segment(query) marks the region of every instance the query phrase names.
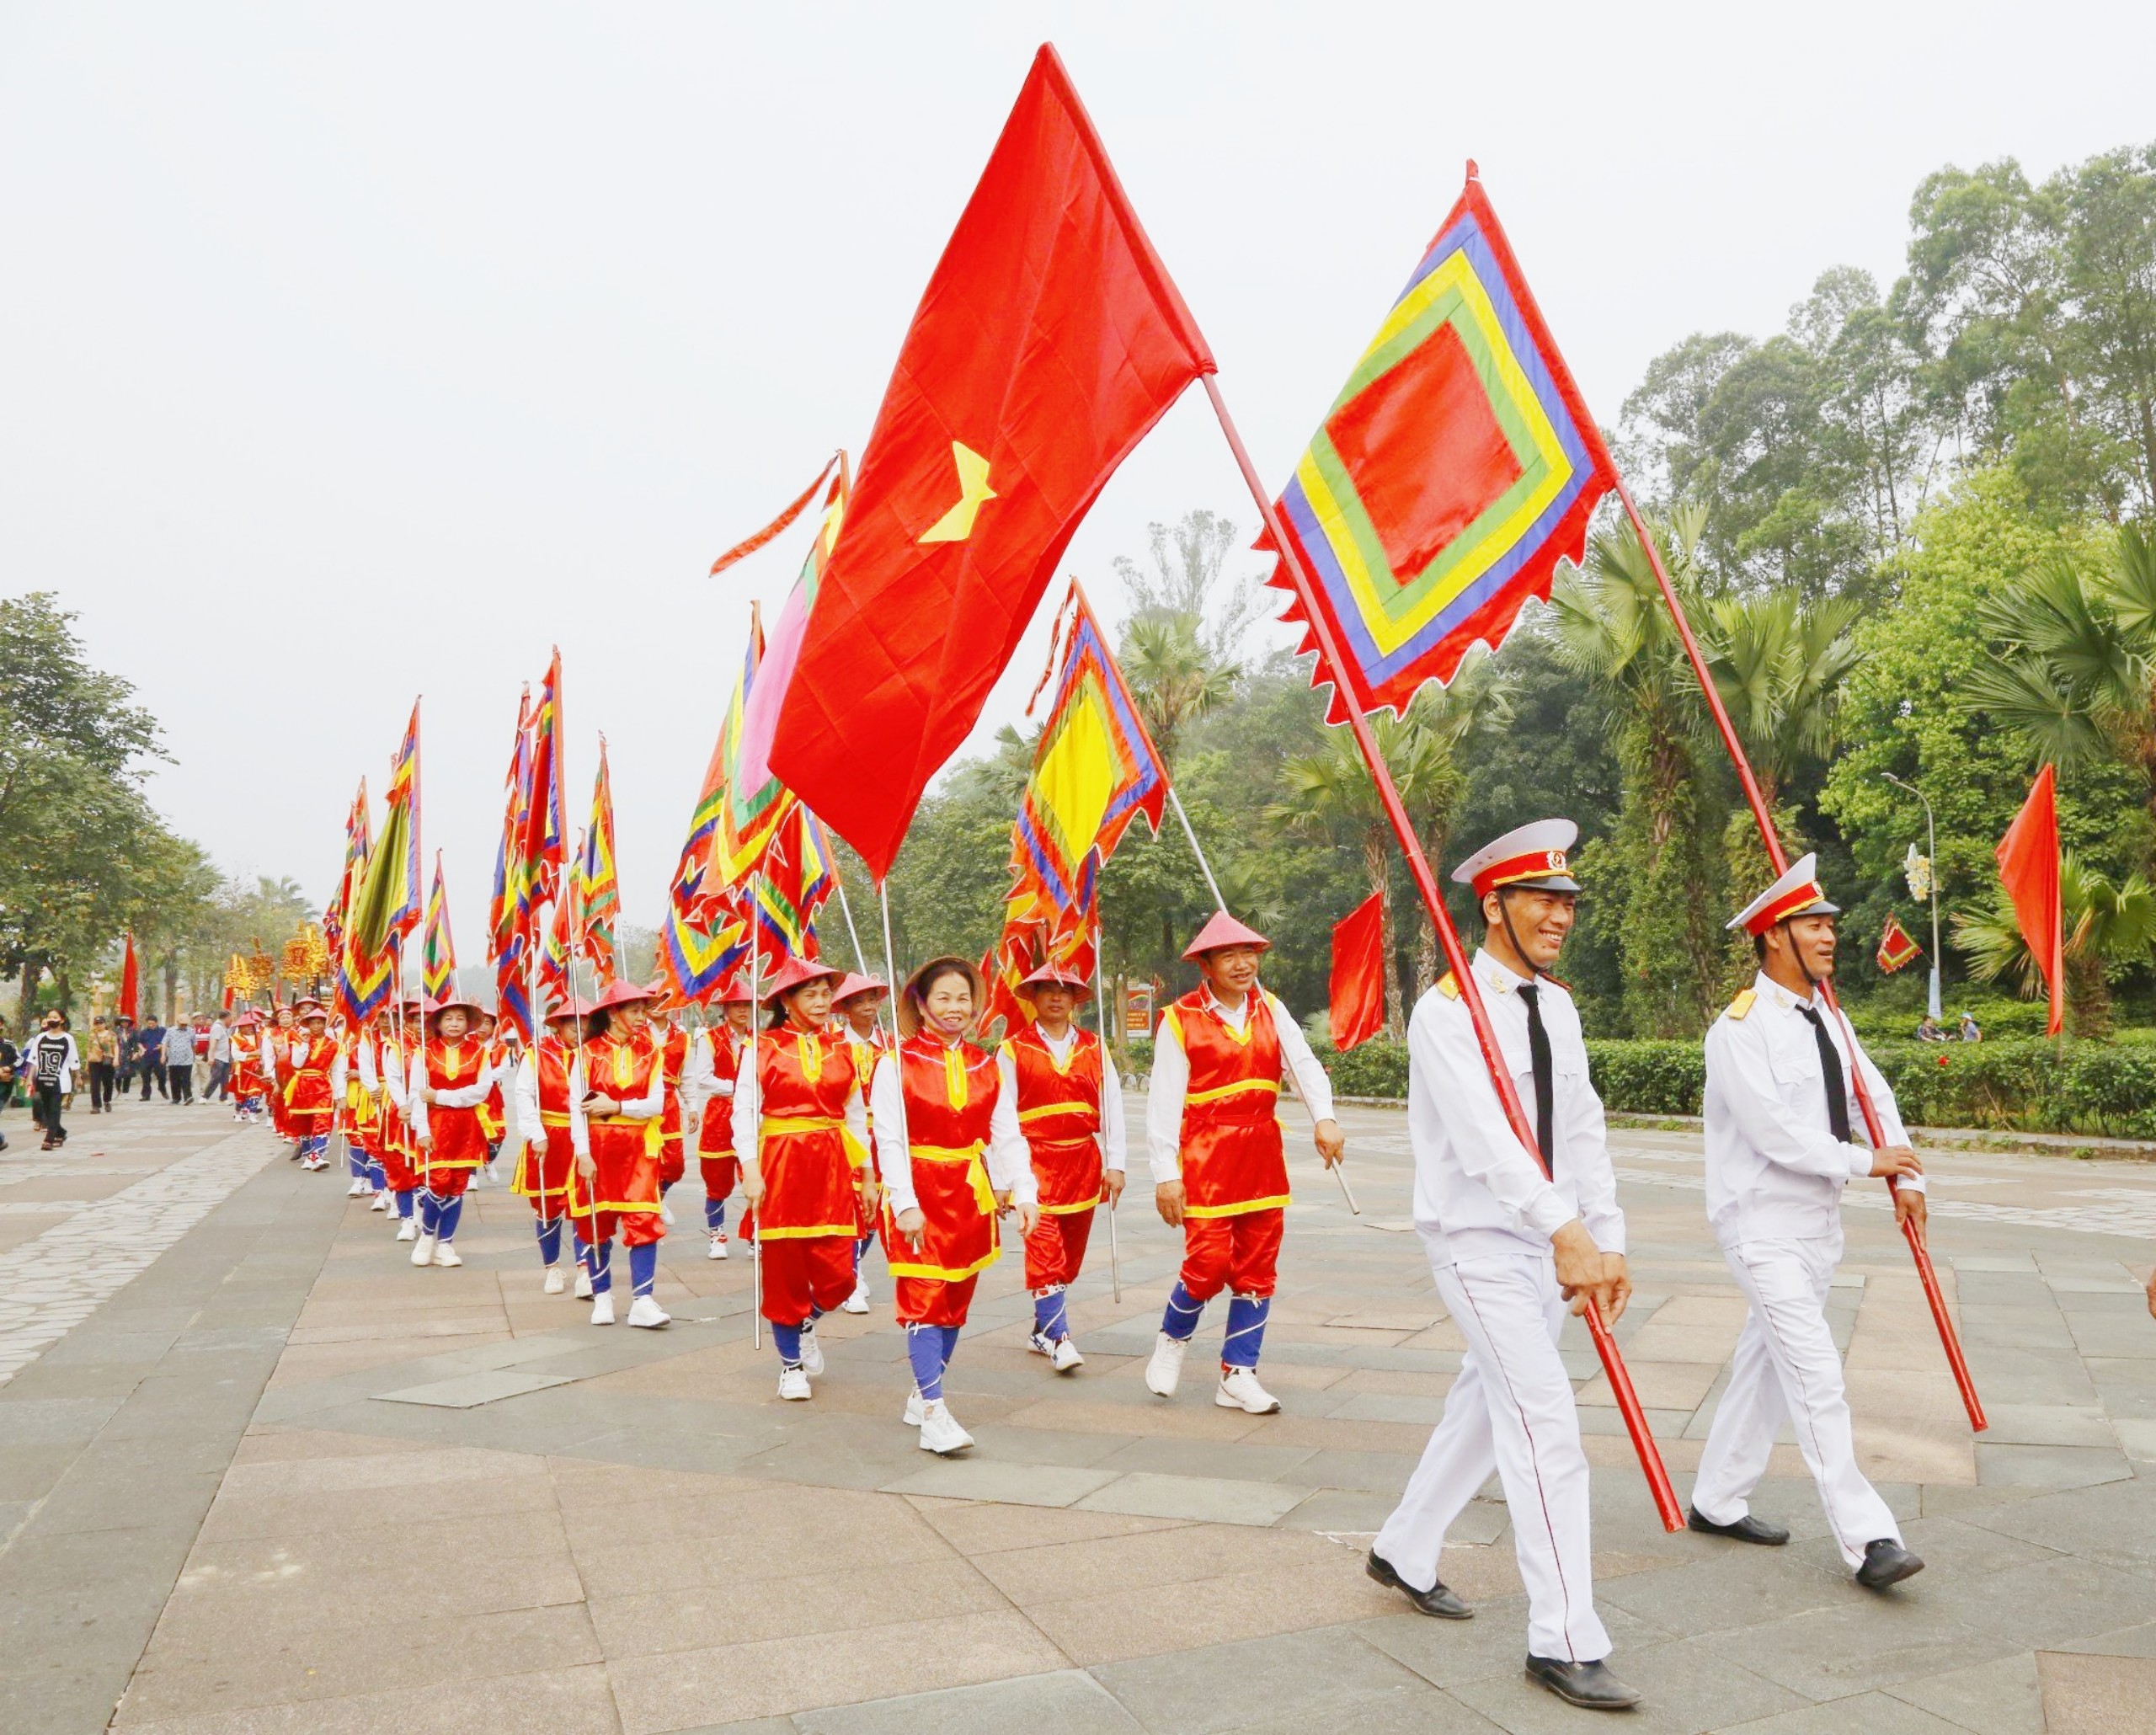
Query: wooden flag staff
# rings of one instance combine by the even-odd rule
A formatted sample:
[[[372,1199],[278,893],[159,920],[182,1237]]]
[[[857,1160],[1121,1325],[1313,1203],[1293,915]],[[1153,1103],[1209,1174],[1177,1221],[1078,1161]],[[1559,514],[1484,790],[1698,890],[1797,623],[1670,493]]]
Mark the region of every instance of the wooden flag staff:
[[[1327,619],[1293,539],[1286,533],[1225,406],[1214,376],[1208,372],[1202,382],[1231,451],[1302,606],[1318,649],[1321,678],[1332,682],[1343,701],[1351,728],[1469,1012],[1493,1087],[1516,1136],[1540,1168],[1538,1141],[1504,1065],[1481,992],[1433,873],[1366,718],[1350,699],[1342,659]],[[1582,1312],[1665,1529],[1673,1533],[1685,1528],[1684,1517],[1614,1337],[1590,1296]]]
[[[1614,478],[1614,490],[1651,567],[1722,742],[1737,773],[1773,869],[1779,876],[1790,864],[1747,756],[1710,675],[1655,542],[1621,478]],[[1986,1431],[1988,1421],[1967,1366],[1922,1234],[1913,1222],[1903,1219],[1901,1225],[1972,1431]],[[1860,1066],[1851,1065],[1850,1080],[1872,1149],[1879,1150],[1886,1144],[1883,1126]],[[1817,987],[1828,1006],[1842,1024],[1853,1055],[1856,1047],[1855,1036],[1829,982],[1822,980]],[[1890,1196],[1897,1191],[1896,1179],[1886,1177]]]

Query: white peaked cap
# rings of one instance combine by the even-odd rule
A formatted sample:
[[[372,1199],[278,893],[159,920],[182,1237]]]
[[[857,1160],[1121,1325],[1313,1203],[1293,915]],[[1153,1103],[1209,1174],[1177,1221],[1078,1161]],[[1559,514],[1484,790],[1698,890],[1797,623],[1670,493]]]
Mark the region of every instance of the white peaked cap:
[[[1781,921],[1800,915],[1839,914],[1839,907],[1828,900],[1817,877],[1817,853],[1806,853],[1725,926],[1731,931],[1741,928],[1755,936],[1764,933]]]
[[[1473,886],[1479,896],[1502,886],[1518,885],[1577,892],[1582,889],[1570,875],[1569,852],[1578,835],[1578,826],[1568,819],[1547,819],[1519,826],[1489,843],[1461,862],[1451,875],[1454,882]]]

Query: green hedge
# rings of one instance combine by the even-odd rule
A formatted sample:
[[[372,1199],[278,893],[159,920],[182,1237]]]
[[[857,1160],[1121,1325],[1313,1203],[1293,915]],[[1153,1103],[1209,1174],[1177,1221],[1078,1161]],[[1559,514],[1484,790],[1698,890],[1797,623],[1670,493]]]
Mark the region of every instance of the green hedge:
[[[2067,1044],[2063,1048],[2041,1038],[1942,1045],[1890,1041],[1867,1046],[1892,1085],[1905,1122],[1920,1126],[1988,1128],[2156,1138],[2156,1051],[2141,1044]],[[1589,1040],[1587,1044],[1592,1075],[1607,1108],[1636,1114],[1695,1115],[1700,1113],[1705,1061],[1700,1044],[1678,1041]],[[1400,1098],[1406,1094],[1406,1045],[1380,1038],[1328,1060],[1336,1090],[1342,1095]]]

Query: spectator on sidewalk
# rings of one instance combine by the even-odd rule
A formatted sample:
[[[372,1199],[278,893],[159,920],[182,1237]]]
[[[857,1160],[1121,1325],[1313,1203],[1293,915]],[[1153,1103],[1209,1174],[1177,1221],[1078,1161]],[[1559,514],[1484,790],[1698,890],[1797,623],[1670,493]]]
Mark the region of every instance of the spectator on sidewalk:
[[[1972,1012],[1965,1008],[1959,1017],[1959,1039],[1965,1043],[1980,1043],[1984,1039],[1982,1031]]]
[[[191,1102],[195,1047],[194,1032],[183,1022],[176,1022],[164,1033],[163,1055],[168,1081],[168,1098],[173,1105]]]
[[[90,1113],[111,1113],[118,1066],[119,1044],[116,1034],[104,1017],[94,1017],[88,1040],[87,1065],[91,1097]]]
[[[1916,1038],[1921,1042],[1938,1043],[1948,1040],[1945,1033],[1934,1018],[1928,1012],[1921,1020],[1916,1032]]]
[[[41,1149],[50,1150],[63,1146],[67,1136],[61,1120],[63,1105],[73,1090],[81,1060],[74,1038],[67,1032],[66,1015],[56,1008],[45,1014],[42,1030],[26,1047],[23,1055],[24,1069],[31,1078],[35,1118],[45,1134]]]
[[[227,1097],[232,1059],[230,1028],[221,1015],[213,1017],[207,1028],[209,1072],[205,1092],[205,1100],[223,1100]]]
[[[141,1101],[149,1102],[153,1082],[159,1094],[165,1094],[167,1080],[162,1055],[165,1033],[152,1012],[136,1030],[134,1050],[136,1065],[141,1077]]]

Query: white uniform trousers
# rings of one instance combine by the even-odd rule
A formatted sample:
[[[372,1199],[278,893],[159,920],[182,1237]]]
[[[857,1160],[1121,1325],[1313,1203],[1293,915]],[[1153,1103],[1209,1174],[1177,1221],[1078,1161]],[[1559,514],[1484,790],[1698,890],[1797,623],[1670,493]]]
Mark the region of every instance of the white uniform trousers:
[[[1529,1601],[1529,1652],[1564,1661],[1600,1661],[1612,1647],[1593,1603],[1588,1463],[1582,1450],[1572,1387],[1556,1344],[1566,1313],[1550,1255],[1524,1252],[1471,1257],[1433,1269],[1438,1292],[1470,1345],[1441,1419],[1401,1497],[1376,1540],[1375,1550],[1409,1585],[1423,1590],[1438,1582],[1439,1557],[1448,1529],[1496,1469],[1508,1506],[1518,1562]]]
[[[1750,1312],[1734,1353],[1729,1381],[1715,1414],[1694,1484],[1692,1505],[1707,1519],[1727,1524],[1747,1515],[1748,1497],[1767,1468],[1773,1444],[1785,1420],[1790,1420],[1799,1450],[1816,1481],[1828,1519],[1845,1561],[1853,1568],[1862,1563],[1867,1542],[1902,1537],[1892,1512],[1857,1466],[1841,1361],[1823,1312],[1830,1283],[1844,1249],[1839,1232],[1821,1237],[1745,1241],[1725,1250],[1725,1257],[1749,1302]]]

